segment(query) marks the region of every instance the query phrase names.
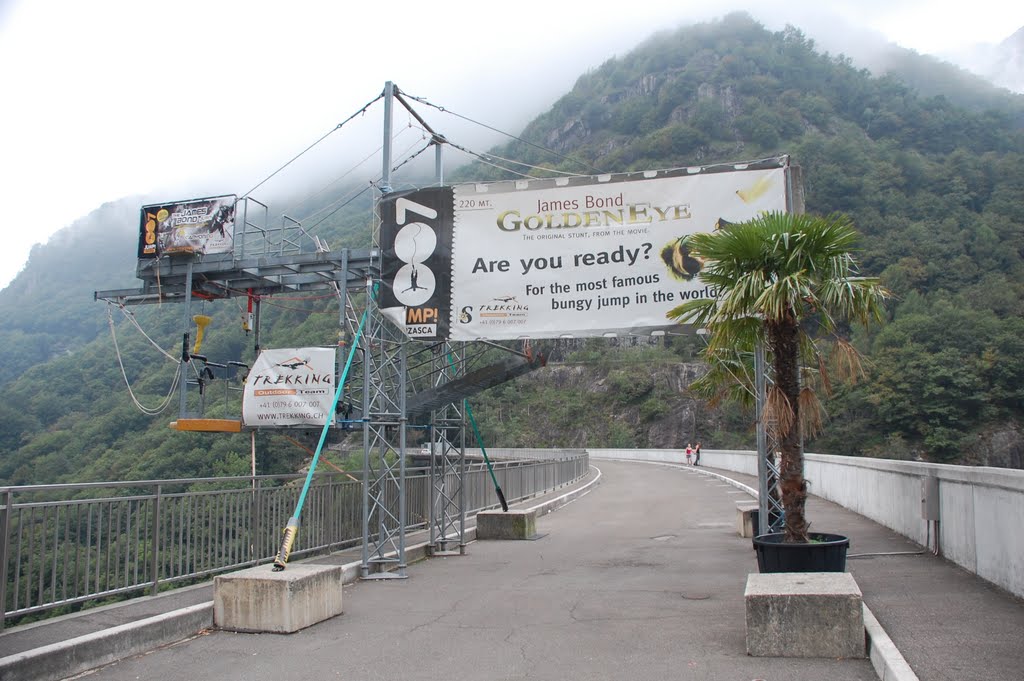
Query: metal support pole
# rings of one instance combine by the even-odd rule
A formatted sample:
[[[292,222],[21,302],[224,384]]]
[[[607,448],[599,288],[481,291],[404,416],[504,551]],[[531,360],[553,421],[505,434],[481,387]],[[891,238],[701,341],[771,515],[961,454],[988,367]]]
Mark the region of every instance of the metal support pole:
[[[437,524],[439,520],[438,515],[439,498],[437,487],[435,483],[438,473],[438,467],[435,453],[437,449],[437,435],[434,420],[436,414],[432,413],[428,432],[429,462],[429,478],[428,513],[429,534],[427,552],[428,556],[432,556],[440,540]]]
[[[151,541],[152,547],[152,551],[150,567],[152,580],[151,594],[155,596],[158,595],[159,587],[159,555],[160,549],[161,515],[162,485],[156,485],[155,496],[153,504],[152,537]]]
[[[438,186],[443,186],[443,144],[436,137],[434,141],[435,147],[435,173],[436,181]]]
[[[399,355],[399,414],[399,480],[398,493],[399,497],[398,522],[399,527],[398,548],[398,573],[399,577],[405,577],[407,566],[405,552],[407,518],[406,499],[407,423],[406,395],[407,391],[407,350],[409,345],[408,341],[402,341]]]
[[[191,365],[191,361],[188,357],[190,341],[192,284],[193,280],[193,263],[190,259],[186,269],[184,289],[184,325],[180,384],[179,417],[187,417],[187,395],[188,377],[187,372]],[[159,267],[159,261],[155,266]]]
[[[352,340],[349,336],[346,326],[346,314],[348,299],[348,293],[347,286],[343,284],[338,286],[339,302],[339,314],[338,318],[339,330],[339,346],[343,347],[343,352],[338,355],[336,362],[336,369],[339,379],[346,358],[349,350],[349,346]],[[342,252],[342,267],[343,281],[347,282],[349,273],[348,261],[349,249],[345,248]]]
[[[0,518],[0,632],[4,627],[4,622],[6,615],[7,575],[10,539],[10,527],[13,504],[13,493],[9,489],[4,491],[2,514]]]
[[[254,317],[253,321],[254,347],[254,360],[258,358],[261,348],[260,340],[261,338],[261,298],[256,298],[253,302],[253,307]]]
[[[250,553],[249,558],[250,564],[256,565],[258,558],[256,547],[257,538],[262,537],[261,516],[259,507],[260,505],[261,487],[260,483],[254,476],[252,490],[249,500],[249,525],[250,531],[249,540]]]
[[[370,335],[364,333],[360,339],[363,368],[363,396],[361,410],[363,437],[363,449],[364,455],[363,464],[362,499],[362,547],[360,575],[365,580],[369,575],[369,547],[371,464],[370,427],[368,416],[370,408],[371,378],[370,364],[371,358],[371,350]],[[367,295],[369,297],[372,283],[368,279],[367,286]],[[366,305],[371,305],[372,301],[368,300]]]
[[[459,555],[466,555],[466,490],[466,432],[467,428],[466,417],[466,410],[462,408],[460,412],[461,424],[459,435],[459,459],[458,468],[460,485],[458,495],[459,517]],[[465,349],[460,355],[465,358]]]
[[[392,114],[394,95],[394,84],[390,81],[386,81],[384,91],[384,121],[382,154],[383,158],[382,165],[382,176],[380,189],[383,194],[391,192],[392,136]]]
[[[352,339],[346,324],[346,316],[348,300],[348,291],[345,283],[337,286],[339,300],[338,327],[338,339],[337,346],[340,350],[336,355],[336,380],[340,381],[351,347]],[[350,402],[352,395],[344,394],[350,391],[344,390],[338,406],[346,421],[351,420],[351,414],[346,412],[344,405]],[[347,283],[349,274],[348,257],[350,251],[346,248],[342,252],[342,281]],[[335,429],[337,432],[340,419],[336,410],[335,414],[329,418],[334,418]],[[341,424],[341,430],[348,431],[351,427],[350,423]],[[349,385],[353,384],[350,379]]]
[[[235,229],[233,237],[233,249],[236,257],[243,259],[246,255],[246,236],[248,220],[248,201],[246,197],[242,197],[236,204],[236,214],[238,213],[237,206],[241,203],[241,235],[238,231],[238,222],[235,223]]]
[[[759,520],[757,534],[764,534],[768,532],[770,508],[768,486],[768,459],[766,425],[764,416],[766,401],[766,374],[765,351],[763,343],[759,341],[755,346],[754,357],[755,398],[756,420],[756,432],[758,479]]]

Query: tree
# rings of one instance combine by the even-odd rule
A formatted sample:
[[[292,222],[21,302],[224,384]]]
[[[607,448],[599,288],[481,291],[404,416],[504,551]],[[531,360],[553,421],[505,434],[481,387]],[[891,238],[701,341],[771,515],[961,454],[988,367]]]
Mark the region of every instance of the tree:
[[[881,321],[884,301],[889,294],[876,278],[856,276],[859,268],[851,252],[857,235],[848,217],[836,213],[827,217],[779,213],[772,213],[710,233],[695,234],[686,239],[690,254],[704,261],[701,278],[718,292],[718,298],[688,301],[667,313],[670,318],[704,327],[709,335],[705,358],[713,368],[723,362],[732,349],[763,343],[771,357],[772,382],[766,408],[777,425],[781,452],[780,488],[785,515],[785,541],[792,542],[808,541],[805,516],[806,484],[803,475],[802,434],[810,423],[816,398],[810,385],[801,386],[801,376],[815,372],[826,390],[830,383],[822,351],[812,330],[815,325],[827,334],[837,333],[842,322],[855,321],[868,325],[872,321]],[[846,375],[856,375],[856,354],[851,345],[839,340],[831,345]],[[718,376],[734,376],[734,372],[722,371]]]

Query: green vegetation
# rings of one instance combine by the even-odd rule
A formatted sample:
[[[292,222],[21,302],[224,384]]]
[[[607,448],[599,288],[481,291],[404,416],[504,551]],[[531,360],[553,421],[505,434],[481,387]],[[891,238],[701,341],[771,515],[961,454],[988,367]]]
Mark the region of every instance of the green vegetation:
[[[524,137],[544,142],[571,160],[556,158],[515,142],[500,153],[579,172],[586,166],[618,171],[720,162],[789,153],[804,172],[807,211],[818,214],[845,213],[862,235],[857,254],[865,274],[878,275],[895,296],[884,330],[876,334],[854,333],[854,342],[867,358],[868,381],[838,390],[825,406],[830,418],[823,433],[807,443],[810,451],[1024,466],[1018,369],[1024,357],[1019,339],[1024,298],[1024,97],[990,88],[928,57],[893,51],[886,76],[875,77],[846,58],[817,52],[813,42],[793,28],[772,34],[744,14],[735,14],[716,22],[657,36],[627,55],[581,77],[573,90],[527,127]]]
[[[702,278],[721,293],[719,298],[688,301],[670,311],[667,316],[707,329],[710,339],[703,355],[711,370],[696,383],[715,391],[732,389],[741,380],[719,369],[725,363],[731,363],[739,352],[751,353],[757,345],[765,350],[771,369],[764,410],[765,420],[777,438],[780,456],[779,487],[785,512],[786,541],[807,541],[808,526],[804,514],[808,489],[803,474],[803,439],[821,429],[817,386],[829,390],[832,379],[821,347],[845,324],[854,320],[866,326],[883,318],[883,301],[890,296],[876,278],[860,276],[851,251],[858,235],[845,217],[771,213],[712,232],[692,235],[685,241],[691,253],[705,262]],[[841,337],[830,344],[840,369],[854,369],[845,373],[859,374],[859,356]]]

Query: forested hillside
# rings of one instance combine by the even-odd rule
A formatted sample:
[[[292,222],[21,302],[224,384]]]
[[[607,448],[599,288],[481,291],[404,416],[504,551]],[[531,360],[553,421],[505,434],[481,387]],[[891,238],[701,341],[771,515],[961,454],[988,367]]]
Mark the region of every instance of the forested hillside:
[[[739,161],[787,153],[803,170],[808,211],[848,213],[863,236],[860,257],[865,273],[880,275],[895,295],[885,327],[853,339],[866,358],[867,379],[837,391],[826,405],[831,417],[822,436],[807,443],[808,451],[1022,467],[1024,463],[1024,139],[1024,98],[948,75],[949,67],[910,53],[889,62],[893,71],[878,78],[842,56],[824,54],[796,28],[773,33],[743,14],[653,37],[628,54],[580,77],[574,88],[522,131],[520,138],[495,154],[539,166],[587,174]],[[248,437],[174,433],[166,427],[173,415],[145,416],[128,400],[102,303],[92,303],[91,290],[132,285],[137,205],[106,207],[58,241],[37,249],[20,277],[0,295],[7,354],[0,362],[4,415],[0,429],[0,482],[19,484],[69,480],[184,476],[248,472]],[[684,388],[696,373],[697,337],[676,337],[658,344],[626,349],[601,340],[549,344],[551,366],[477,397],[473,406],[489,446],[676,446],[692,437],[708,447],[754,445],[749,415],[736,407],[709,408]],[[322,344],[336,339],[336,311],[330,303],[284,304],[268,311],[266,345]],[[120,349],[141,401],[155,405],[169,387],[172,367],[122,321],[118,321]],[[215,318],[208,341],[211,354],[246,357],[252,341],[239,331],[240,310],[231,300],[204,310]],[[329,219],[320,232],[335,248],[369,242],[369,207],[353,205]],[[260,446],[260,472],[296,469],[307,454],[280,438],[266,438]],[[180,310],[166,306],[137,311],[162,347],[173,347],[180,330]],[[505,179],[500,170],[481,164],[459,169],[456,179]]]
[[[825,214],[838,210],[851,216],[864,238],[859,256],[866,274],[879,274],[896,296],[886,327],[871,337],[855,338],[868,360],[869,380],[838,392],[827,405],[832,418],[825,434],[807,445],[813,451],[1022,466],[1020,425],[1024,400],[1024,141],[1024,98],[993,90],[983,98],[990,107],[958,106],[951,102],[966,99],[959,80],[949,82],[949,95],[923,96],[900,81],[896,72],[877,78],[843,57],[823,54],[795,28],[772,34],[745,15],[733,15],[721,21],[654,37],[628,55],[581,77],[573,90],[525,130],[524,137],[605,170],[631,170],[754,158],[789,152],[804,171],[808,211]],[[514,143],[499,154],[575,170],[572,163]],[[934,94],[940,81],[925,75],[934,60],[909,54],[902,63],[912,66],[914,82],[928,82]]]

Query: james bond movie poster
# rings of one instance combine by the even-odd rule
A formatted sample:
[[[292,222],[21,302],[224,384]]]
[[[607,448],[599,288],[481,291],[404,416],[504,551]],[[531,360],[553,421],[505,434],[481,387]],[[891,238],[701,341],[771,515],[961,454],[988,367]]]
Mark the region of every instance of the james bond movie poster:
[[[684,237],[747,220],[766,212],[787,210],[788,156],[755,163],[610,175],[460,185],[404,193],[392,206],[405,203],[404,219],[396,219],[394,210],[384,216],[391,233],[408,230],[406,245],[397,236],[383,254],[385,301],[397,314],[389,315],[412,337],[461,340],[578,337],[654,332],[674,325],[665,313],[687,300],[717,296],[699,277],[703,263],[688,253]],[[421,287],[423,297],[430,291],[429,314],[435,327],[418,328],[409,321],[420,300],[400,299]],[[435,244],[450,243],[450,271],[440,259],[423,269],[424,253],[438,253]],[[417,321],[426,321],[427,311],[415,311]]]
[[[232,253],[233,243],[236,196],[230,195],[144,206],[141,212],[138,258],[154,258],[167,254],[203,254]]]

